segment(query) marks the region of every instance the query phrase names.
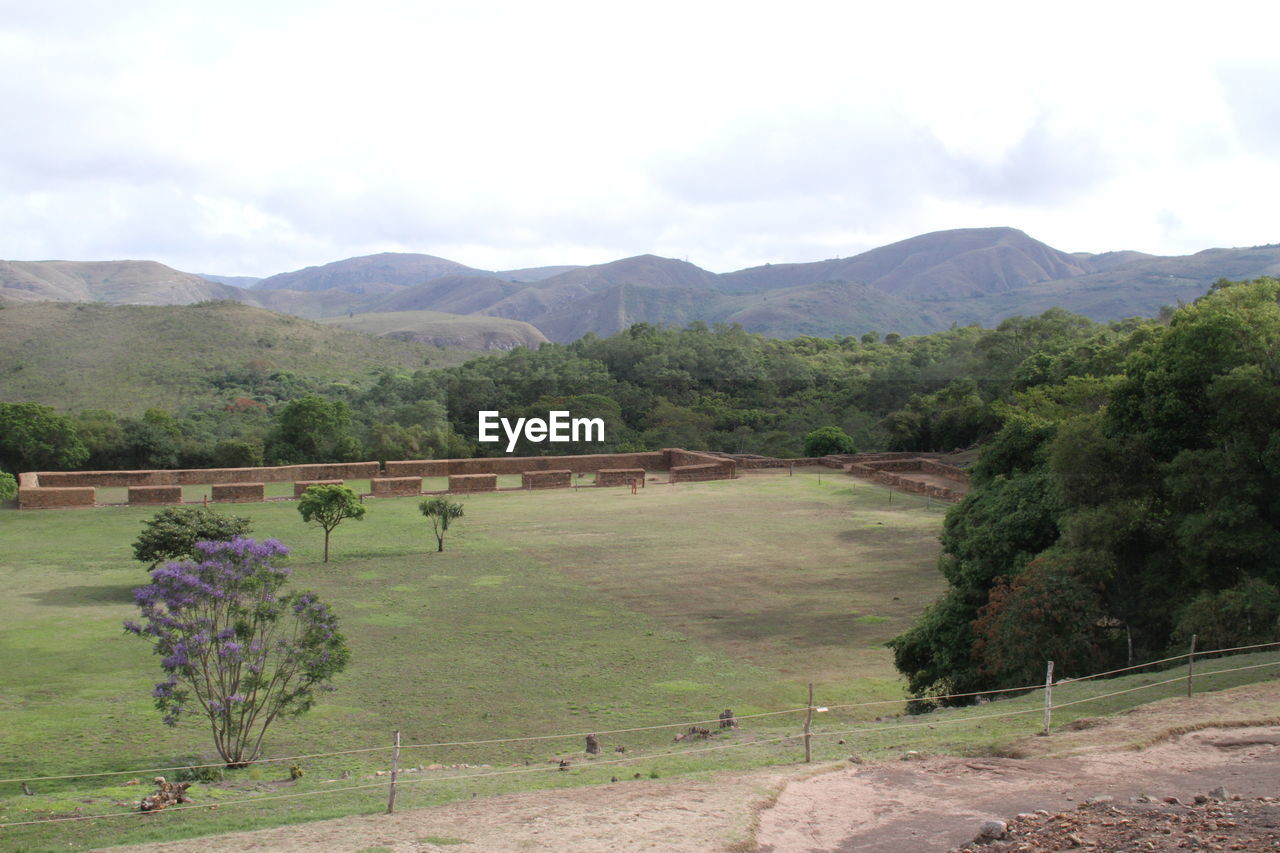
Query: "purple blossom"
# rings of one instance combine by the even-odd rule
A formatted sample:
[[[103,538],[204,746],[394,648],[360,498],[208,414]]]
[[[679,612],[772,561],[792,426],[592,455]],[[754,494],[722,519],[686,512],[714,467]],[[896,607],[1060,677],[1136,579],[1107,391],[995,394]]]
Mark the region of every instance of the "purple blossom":
[[[249,719],[271,720],[286,712],[298,713],[313,705],[315,691],[331,689],[329,680],[346,665],[349,653],[328,609],[311,593],[281,594],[290,572],[272,563],[289,552],[278,540],[257,541],[243,537],[227,542],[197,543],[197,560],[168,563],[153,570],[150,585],[135,590],[134,598],[141,612],[142,622],[126,621],[125,630],[149,640],[169,680],[156,685],[151,694],[167,725],[176,725],[187,713],[207,714],[213,726],[216,749],[231,764],[254,760],[247,745],[261,742],[262,721],[251,731],[242,714],[226,714],[229,708],[248,706],[267,713],[247,715]],[[297,622],[297,627],[278,631],[273,627],[278,622]]]

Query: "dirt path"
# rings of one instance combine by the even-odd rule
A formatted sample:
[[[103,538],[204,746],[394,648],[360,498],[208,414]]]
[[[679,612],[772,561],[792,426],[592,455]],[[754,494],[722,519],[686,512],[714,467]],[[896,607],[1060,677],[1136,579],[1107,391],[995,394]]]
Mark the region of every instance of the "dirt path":
[[[404,853],[444,850],[494,852],[552,850],[568,853],[755,851],[759,853],[907,853],[947,850],[971,840],[984,818],[1008,819],[1021,812],[1070,810],[1090,797],[1111,796],[1121,803],[1141,794],[1186,800],[1220,786],[1241,797],[1277,796],[1280,784],[1280,683],[1271,682],[1191,699],[1168,700],[1042,738],[1029,738],[1012,746],[1021,759],[936,757],[822,768],[794,767],[666,781],[641,781],[495,797],[387,816],[354,817],[216,837],[127,848],[138,853],[186,853],[195,847],[223,851],[360,851],[374,846]],[[1132,746],[1160,741],[1142,752]],[[1217,723],[1231,728],[1202,728]]]
[[[1122,803],[1143,794],[1191,802],[1194,796],[1224,785],[1229,793],[1249,798],[1275,795],[1280,777],[1280,726],[1229,730],[1213,729],[1181,736],[1146,750],[1099,753],[1080,757],[1052,759],[944,758],[878,763],[789,784],[774,807],[763,813],[757,839],[760,853],[835,851],[842,853],[900,853],[907,851],[945,851],[973,839],[984,819],[1009,819],[1022,812],[1071,810],[1088,798],[1108,796]]]

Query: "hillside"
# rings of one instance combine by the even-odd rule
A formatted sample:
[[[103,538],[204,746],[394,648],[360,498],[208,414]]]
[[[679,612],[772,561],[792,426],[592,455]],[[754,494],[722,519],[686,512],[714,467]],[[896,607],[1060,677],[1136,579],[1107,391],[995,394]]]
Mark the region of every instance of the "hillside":
[[[94,304],[34,303],[0,309],[0,401],[36,401],[61,408],[106,408],[119,413],[138,413],[150,407],[219,399],[211,380],[251,364],[260,370],[279,370],[336,381],[361,379],[377,367],[407,369],[458,363],[478,353],[473,351],[445,350],[424,344],[374,337],[230,302],[187,306],[114,306]]]
[[[0,300],[11,302],[45,301],[159,305],[164,304],[184,304],[213,299],[238,299],[242,294],[238,288],[179,271],[153,261],[126,260],[93,262],[61,261],[0,261]]]
[[[389,313],[369,313],[320,319],[320,323],[339,327],[380,337],[474,351],[508,350],[520,347],[536,348],[548,340],[538,329],[526,323],[491,317],[462,315],[430,311],[401,311]]]

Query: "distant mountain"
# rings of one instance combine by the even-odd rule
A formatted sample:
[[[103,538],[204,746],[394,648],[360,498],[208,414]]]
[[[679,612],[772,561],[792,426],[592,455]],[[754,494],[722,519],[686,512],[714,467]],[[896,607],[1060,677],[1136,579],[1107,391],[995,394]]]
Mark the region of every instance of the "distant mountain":
[[[242,294],[241,289],[210,281],[190,273],[181,272],[154,261],[125,260],[93,262],[59,261],[0,261],[0,297],[13,302],[47,301],[158,305],[165,304],[184,304],[214,299],[238,299]]]
[[[197,273],[199,277],[209,281],[246,289],[251,289],[264,279],[260,277],[244,276],[225,276],[209,274]]]
[[[494,277],[513,282],[531,282],[540,281],[562,273],[581,268],[575,265],[560,265],[543,267],[501,271],[493,273]]]
[[[497,318],[530,324],[553,341],[568,342],[590,332],[605,336],[636,322],[679,325],[693,321],[739,323],[746,329],[778,337],[856,335],[870,331],[922,334],[958,323],[992,325],[1013,314],[1035,314],[1057,305],[1100,321],[1154,314],[1163,306],[1196,299],[1218,278],[1243,279],[1280,274],[1280,245],[1208,250],[1189,256],[1165,257],[1130,251],[1064,253],[1012,228],[974,228],[924,234],[848,257],[809,263],[772,264],[718,275],[684,261],[644,255],[588,266],[552,266],[491,273],[425,254],[389,253],[360,257],[272,276],[251,289],[185,273],[151,262],[0,262],[0,298],[12,302],[40,300],[182,304],[213,299],[231,299],[302,317],[353,319],[362,315],[425,311]],[[415,335],[420,317],[391,324],[399,334]],[[390,322],[379,317],[365,322],[380,329]]]
[[[980,228],[936,232],[907,239],[848,258],[805,264],[766,265],[721,276],[726,290],[762,290],[824,282],[855,282],[902,297],[927,300],[976,296],[1012,290],[1042,281],[1073,277],[1093,271],[1086,260],[1060,252],[1013,228]]]
[[[257,287],[263,290],[315,291],[337,289],[358,293],[366,293],[385,285],[412,286],[447,275],[477,275],[485,273],[452,261],[429,255],[405,253],[382,253],[374,255],[352,258],[323,265],[275,275],[262,280]]]

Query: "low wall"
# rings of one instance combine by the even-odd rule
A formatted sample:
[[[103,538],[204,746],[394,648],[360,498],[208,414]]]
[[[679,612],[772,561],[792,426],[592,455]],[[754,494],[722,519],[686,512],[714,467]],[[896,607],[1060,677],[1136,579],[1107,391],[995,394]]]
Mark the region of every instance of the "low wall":
[[[295,481],[293,489],[295,498],[301,497],[308,488],[314,485],[344,485],[344,480],[340,479],[329,479],[327,480],[303,480]]]
[[[663,451],[667,457],[669,470],[680,467],[703,465],[715,465],[723,472],[723,476],[713,479],[730,479],[736,476],[737,465],[734,459],[720,457],[712,454],[693,451],[687,451],[676,448],[668,448]]]
[[[379,467],[378,462],[360,462],[356,463],[312,464],[267,467],[114,471],[38,472],[41,487],[106,486],[122,487],[133,486],[235,484],[254,482],[275,482],[330,479],[363,479],[378,476]]]
[[[630,485],[633,481],[642,486],[645,479],[645,468],[620,468],[618,469],[601,469],[596,472],[595,485],[600,487],[625,486]]]
[[[257,482],[253,483],[242,482],[242,483],[211,484],[211,501],[216,502],[252,502],[264,500],[264,483]]]
[[[91,487],[61,487],[57,488],[28,488],[19,490],[17,509],[52,508],[91,507],[95,505],[95,489]]]
[[[737,464],[733,458],[671,448],[660,451],[572,456],[500,457],[472,459],[391,461],[381,470],[378,462],[314,464],[244,468],[57,472],[24,472],[19,475],[19,508],[93,505],[93,487],[178,487],[188,485],[212,485],[214,501],[262,501],[264,483],[293,481],[295,497],[308,485],[317,482],[342,483],[351,479],[387,480],[447,476],[451,479],[450,491],[491,491],[491,487],[472,485],[480,481],[466,481],[466,488],[455,489],[452,477],[510,474],[525,474],[567,471],[578,475],[606,470],[640,471],[639,479],[643,482],[643,471],[689,466],[712,465],[719,471],[715,479],[736,477]],[[51,493],[49,489],[77,489],[82,491]],[[375,494],[391,494],[378,489],[387,487],[372,487]],[[420,481],[414,493],[422,491]]]
[[[673,483],[732,479],[732,473],[727,473],[723,467],[713,464],[697,464],[693,465],[676,466],[670,469],[669,480]]]
[[[859,461],[847,466],[846,471],[851,475],[865,478],[877,483],[908,492],[950,501],[958,501],[964,497],[968,486],[968,475],[963,469],[937,462],[933,459],[917,457],[905,458],[900,457]],[[903,475],[912,471],[918,471],[922,473],[945,478],[957,484],[956,489]]]
[[[451,474],[448,479],[448,492],[473,492],[496,491],[497,487],[497,474],[481,473],[479,474]]]
[[[159,505],[182,504],[182,486],[129,486],[127,492],[127,500],[129,505]]]
[[[923,472],[943,477],[968,486],[970,482],[969,475],[966,470],[930,459],[922,459],[920,468]]]
[[[529,489],[566,488],[571,487],[573,472],[567,468],[562,470],[536,471],[530,471],[522,472],[522,488]]]
[[[422,488],[422,478],[415,476],[409,477],[388,477],[371,479],[371,492],[374,497],[391,497],[414,496],[421,494]]]
[[[510,475],[534,471],[568,470],[574,473],[590,473],[606,468],[630,468],[639,467],[651,470],[665,470],[670,467],[667,451],[614,454],[595,454],[575,456],[497,457],[466,459],[388,461],[384,470],[387,476],[412,476],[429,477],[482,474]]]

